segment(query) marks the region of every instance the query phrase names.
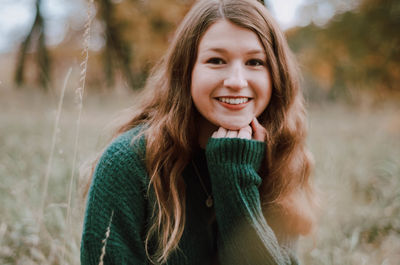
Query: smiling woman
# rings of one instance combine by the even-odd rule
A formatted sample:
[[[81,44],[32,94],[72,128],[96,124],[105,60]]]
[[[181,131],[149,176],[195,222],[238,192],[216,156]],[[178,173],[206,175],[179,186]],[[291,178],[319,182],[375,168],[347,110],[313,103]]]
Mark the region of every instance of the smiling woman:
[[[197,57],[192,74],[191,92],[194,104],[201,115],[200,119],[201,127],[200,135],[204,133],[209,135],[209,131],[215,131],[219,126],[232,130],[238,130],[250,124],[253,118],[259,116],[265,109],[269,102],[272,89],[265,51],[257,35],[253,31],[238,26],[226,20],[220,20],[211,26],[204,34],[199,44]]]
[[[153,70],[146,84],[144,98],[131,119],[118,129],[115,139],[96,162],[89,193],[82,238],[81,255],[82,264],[186,264],[253,264],[298,264],[295,248],[298,236],[310,232],[314,223],[314,199],[313,188],[309,180],[311,164],[305,145],[305,119],[302,94],[298,84],[298,72],[282,33],[264,6],[256,0],[199,0],[190,10],[178,28],[165,56]]]

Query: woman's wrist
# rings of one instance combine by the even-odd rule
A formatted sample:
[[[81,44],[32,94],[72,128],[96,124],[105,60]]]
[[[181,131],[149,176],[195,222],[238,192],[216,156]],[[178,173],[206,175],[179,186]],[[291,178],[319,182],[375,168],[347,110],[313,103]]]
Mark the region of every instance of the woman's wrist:
[[[206,149],[206,154],[209,165],[220,166],[228,166],[251,165],[254,170],[258,170],[263,159],[265,154],[265,143],[260,141],[246,139],[234,138],[210,138],[207,144]]]

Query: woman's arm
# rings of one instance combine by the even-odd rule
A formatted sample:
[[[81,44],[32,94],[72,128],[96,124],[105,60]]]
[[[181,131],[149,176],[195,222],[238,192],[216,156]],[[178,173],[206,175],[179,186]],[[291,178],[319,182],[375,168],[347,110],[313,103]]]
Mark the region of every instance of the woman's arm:
[[[146,191],[144,180],[146,172],[139,155],[133,151],[130,142],[132,137],[131,133],[126,133],[115,140],[107,149],[99,161],[94,174],[88,197],[81,244],[81,264],[99,264],[101,259],[104,264],[146,264],[146,255],[143,242],[143,229],[145,226],[145,218],[146,206],[144,195]]]
[[[249,264],[253,265],[280,264],[299,264],[293,251],[289,248],[280,246],[274,233],[263,216],[258,188],[262,180],[257,171],[264,156],[265,148],[265,142],[235,138],[211,138],[208,143],[206,149],[207,162],[209,168],[218,226],[218,251],[221,264]]]

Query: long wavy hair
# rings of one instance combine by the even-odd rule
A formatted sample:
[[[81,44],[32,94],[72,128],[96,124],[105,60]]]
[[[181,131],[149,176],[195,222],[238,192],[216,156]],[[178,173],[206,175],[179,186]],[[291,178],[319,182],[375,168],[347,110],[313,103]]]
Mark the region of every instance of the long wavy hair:
[[[142,102],[130,119],[117,130],[115,136],[141,124],[145,124],[142,131],[146,140],[145,160],[150,182],[150,186],[154,191],[156,202],[152,223],[147,235],[145,244],[148,257],[156,263],[165,263],[169,255],[177,248],[184,229],[185,219],[185,185],[182,175],[184,169],[190,161],[193,151],[198,144],[198,138],[195,121],[199,114],[193,104],[190,91],[192,70],[197,57],[198,45],[205,31],[216,21],[223,19],[254,32],[259,38],[266,52],[273,87],[270,102],[266,109],[258,118],[267,131],[266,143],[267,149],[265,161],[260,171],[263,180],[259,189],[264,213],[266,219],[278,236],[305,234],[310,232],[315,222],[314,213],[315,206],[314,191],[309,178],[312,165],[312,160],[305,146],[306,130],[306,122],[303,96],[299,86],[299,73],[294,59],[283,34],[265,7],[256,0],[198,0],[185,17],[176,31],[173,39],[165,55],[153,69],[146,83]],[[157,239],[156,249],[150,254],[148,250],[152,237]]]

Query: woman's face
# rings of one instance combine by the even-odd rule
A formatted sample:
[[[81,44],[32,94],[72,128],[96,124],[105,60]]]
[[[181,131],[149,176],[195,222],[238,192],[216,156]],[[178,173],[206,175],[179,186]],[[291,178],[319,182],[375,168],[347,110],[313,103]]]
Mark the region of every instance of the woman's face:
[[[267,66],[267,60],[265,51],[258,37],[253,31],[238,26],[226,20],[219,20],[208,28],[199,43],[197,58],[192,72],[191,93],[196,108],[205,119],[213,125],[231,130],[237,130],[250,124],[251,120],[261,114],[268,105],[271,95],[271,84],[270,75]]]

